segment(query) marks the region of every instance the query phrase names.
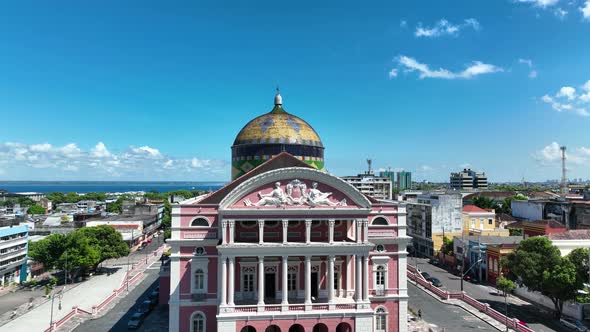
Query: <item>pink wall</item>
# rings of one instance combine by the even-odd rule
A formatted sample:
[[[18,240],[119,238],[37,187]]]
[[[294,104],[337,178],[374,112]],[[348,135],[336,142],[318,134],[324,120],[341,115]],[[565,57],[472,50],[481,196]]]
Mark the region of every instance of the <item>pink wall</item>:
[[[335,331],[338,324],[345,323],[350,326],[350,332],[354,332],[354,318],[322,318],[320,321],[317,317],[313,319],[289,319],[281,320],[277,319],[273,320],[239,321],[236,322],[236,331],[239,332],[244,327],[249,325],[255,328],[257,332],[264,332],[267,327],[274,324],[278,326],[282,332],[287,332],[292,325],[299,324],[304,328],[306,332],[311,332],[316,324],[321,323],[325,324],[328,328],[329,331]],[[396,329],[390,331],[398,331]],[[234,331],[226,331],[230,332]]]
[[[217,320],[216,322],[217,306],[202,306],[182,307],[181,305],[179,314],[180,320],[179,324],[180,332],[190,332],[191,316],[195,311],[200,311],[205,315],[206,319],[206,331],[217,331]]]
[[[159,288],[160,286],[159,295],[159,303],[162,304],[168,304],[169,300],[170,292],[170,277],[168,276],[160,276],[159,281]]]

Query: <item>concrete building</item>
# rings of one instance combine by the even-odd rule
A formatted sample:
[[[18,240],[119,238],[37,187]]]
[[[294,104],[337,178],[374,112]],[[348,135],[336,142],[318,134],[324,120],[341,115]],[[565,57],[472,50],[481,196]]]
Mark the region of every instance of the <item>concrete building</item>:
[[[396,184],[398,189],[403,190],[411,190],[412,188],[412,179],[411,172],[405,171],[401,171],[397,173],[397,182]]]
[[[28,227],[25,225],[15,225],[11,226],[0,226],[0,284],[4,286],[12,282],[17,282],[25,281],[27,276],[27,267],[26,263],[27,259],[28,231]]]
[[[577,248],[590,248],[590,230],[586,229],[581,230],[570,230],[565,232],[555,233],[548,234],[547,237],[551,240],[552,244],[559,248],[561,256],[566,256],[573,250]]]
[[[162,273],[163,283],[169,282],[169,331],[196,332],[258,332],[277,331],[394,332],[407,330],[406,246],[409,240],[406,234],[404,206],[393,202],[383,202],[365,195],[342,179],[324,172],[287,151],[272,157],[215,192],[187,200],[172,206],[172,237],[167,241],[171,246],[169,277]],[[282,98],[277,94],[273,111],[258,120],[251,121],[240,133],[240,140],[251,142],[278,142],[270,150],[281,147],[279,141],[308,142],[305,132],[297,131],[295,136],[290,136],[298,123],[292,121],[285,124],[289,130],[282,127],[282,117],[289,115],[282,109]],[[243,157],[238,153],[234,158],[239,160]]]
[[[358,174],[357,176],[346,176],[342,177],[343,180],[353,186],[362,193],[370,196],[377,199],[383,199],[392,200],[392,189],[393,185],[391,179],[385,176],[376,176],[373,172],[369,166],[368,171],[362,174]]]
[[[470,169],[465,169],[461,172],[451,173],[450,180],[450,189],[461,190],[487,189],[488,185],[487,180],[485,173],[477,173]]]
[[[495,285],[497,279],[502,275],[508,275],[509,270],[501,267],[501,260],[506,257],[516,249],[518,245],[516,241],[513,243],[505,243],[494,245],[486,245],[486,264],[488,268],[486,269],[487,273],[487,280],[489,284]]]
[[[458,265],[462,265],[465,258],[465,270],[467,271],[473,264],[477,264],[473,268],[469,273],[471,275],[482,281],[487,281],[487,265],[488,267],[487,250],[487,246],[506,244],[517,244],[524,238],[520,236],[471,236],[455,236],[453,240],[454,252]],[[481,262],[477,262],[481,259]],[[492,260],[492,265],[494,264]]]
[[[501,228],[497,225],[495,209],[488,210],[480,208],[474,205],[465,205],[463,208],[462,218],[463,216],[463,232],[467,235],[496,236],[509,236],[509,230]]]
[[[531,220],[554,220],[565,225],[569,229],[590,229],[590,201],[576,200],[569,201],[556,199],[550,200],[544,198],[539,200],[513,200],[511,205],[513,216],[520,219]]]
[[[449,193],[417,194],[416,201],[408,202],[407,205],[408,235],[412,237],[412,247],[415,253],[421,256],[431,257],[435,256],[442,246],[443,242],[443,237],[451,238],[462,234],[463,229],[462,214],[462,198],[461,194]]]

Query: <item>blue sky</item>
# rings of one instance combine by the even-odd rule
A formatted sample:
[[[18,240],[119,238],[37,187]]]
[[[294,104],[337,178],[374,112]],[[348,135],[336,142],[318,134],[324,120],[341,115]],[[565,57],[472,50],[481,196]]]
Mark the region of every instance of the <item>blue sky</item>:
[[[369,4],[352,1],[317,2],[237,1],[166,2],[154,1],[48,2],[5,4],[0,25],[0,112],[3,124],[0,131],[0,180],[229,180],[230,147],[236,134],[251,118],[271,110],[275,86],[280,84],[286,110],[307,120],[317,130],[326,147],[327,170],[338,175],[354,174],[365,169],[365,158],[371,157],[376,167],[412,170],[416,179],[447,180],[449,172],[467,165],[487,173],[491,181],[559,179],[558,145],[567,145],[570,177],[590,179],[590,82],[590,5],[588,0],[492,1],[376,1]]]

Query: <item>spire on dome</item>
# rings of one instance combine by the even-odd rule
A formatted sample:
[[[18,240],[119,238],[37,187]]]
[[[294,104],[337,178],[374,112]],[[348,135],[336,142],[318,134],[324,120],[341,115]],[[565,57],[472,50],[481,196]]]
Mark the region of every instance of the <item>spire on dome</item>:
[[[280,94],[280,90],[278,85],[276,88],[277,93],[274,98],[274,104],[277,105],[282,105],[282,96]]]

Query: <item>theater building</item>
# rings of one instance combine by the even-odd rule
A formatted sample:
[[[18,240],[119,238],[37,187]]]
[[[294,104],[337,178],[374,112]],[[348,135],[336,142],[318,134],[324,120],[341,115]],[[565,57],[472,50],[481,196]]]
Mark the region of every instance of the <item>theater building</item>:
[[[172,237],[168,241],[172,248],[169,278],[169,330],[192,332],[332,332],[394,332],[407,330],[406,246],[410,238],[406,236],[405,206],[392,201],[380,201],[364,195],[339,178],[324,172],[323,146],[316,132],[304,121],[283,110],[281,96],[277,93],[274,110],[249,122],[239,134],[232,148],[232,182],[213,193],[184,201],[172,206]]]

